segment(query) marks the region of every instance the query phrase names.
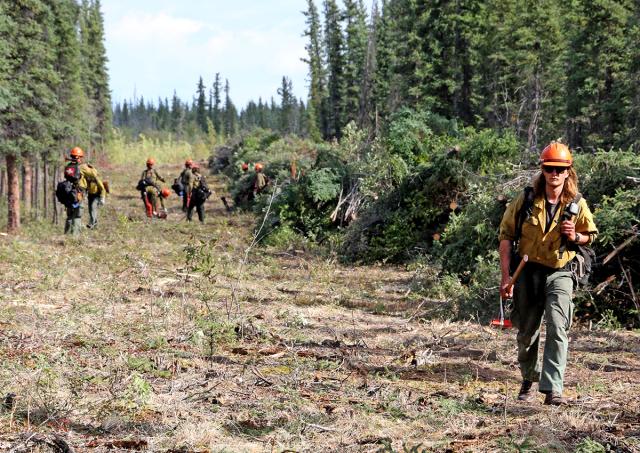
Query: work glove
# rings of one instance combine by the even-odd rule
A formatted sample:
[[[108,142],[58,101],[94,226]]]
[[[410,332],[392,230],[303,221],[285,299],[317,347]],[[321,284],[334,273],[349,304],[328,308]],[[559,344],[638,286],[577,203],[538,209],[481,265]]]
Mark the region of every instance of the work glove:
[[[100,197],[98,201],[98,206],[104,206],[106,202],[106,198],[104,197]]]
[[[80,203],[79,202],[76,202],[72,203],[71,207],[75,209],[79,207],[80,207]]]

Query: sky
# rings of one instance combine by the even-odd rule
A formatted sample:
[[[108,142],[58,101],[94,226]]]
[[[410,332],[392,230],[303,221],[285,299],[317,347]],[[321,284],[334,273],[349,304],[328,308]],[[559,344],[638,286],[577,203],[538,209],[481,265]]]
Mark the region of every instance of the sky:
[[[307,65],[300,60],[305,56],[305,18],[302,12],[306,7],[306,0],[102,0],[105,29],[105,41],[113,103],[143,96],[157,104],[158,97],[171,99],[174,90],[183,101],[190,103],[195,95],[198,80],[201,75],[207,90],[211,87],[216,73],[229,80],[231,97],[237,108],[242,108],[251,100],[278,98],[277,91],[284,75],[292,80],[294,95],[307,101]]]

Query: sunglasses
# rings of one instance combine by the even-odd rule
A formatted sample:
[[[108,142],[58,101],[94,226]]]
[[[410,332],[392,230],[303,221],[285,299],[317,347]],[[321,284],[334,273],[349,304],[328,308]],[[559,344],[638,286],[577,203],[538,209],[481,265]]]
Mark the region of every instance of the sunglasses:
[[[555,172],[555,173],[560,174],[564,173],[567,169],[569,167],[563,167],[547,166],[543,166],[542,168],[545,173],[551,174]]]

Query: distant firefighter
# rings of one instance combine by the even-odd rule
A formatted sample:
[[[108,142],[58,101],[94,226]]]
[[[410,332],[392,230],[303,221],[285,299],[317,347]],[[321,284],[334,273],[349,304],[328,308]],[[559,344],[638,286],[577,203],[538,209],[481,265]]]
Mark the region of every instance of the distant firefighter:
[[[193,176],[194,180],[192,186],[187,213],[187,220],[191,222],[194,208],[196,209],[199,221],[204,224],[205,216],[204,205],[207,199],[211,194],[212,192],[207,185],[205,177],[200,172],[199,166],[194,163],[192,167]]]
[[[141,197],[144,202],[147,217],[155,217],[166,218],[166,210],[164,204],[164,197],[161,196],[162,189],[160,186],[159,182],[165,182],[165,179],[153,168],[155,164],[155,160],[151,157],[147,159],[146,164],[147,168],[142,173],[140,179],[136,188],[141,192]],[[160,202],[161,209],[157,208]]]

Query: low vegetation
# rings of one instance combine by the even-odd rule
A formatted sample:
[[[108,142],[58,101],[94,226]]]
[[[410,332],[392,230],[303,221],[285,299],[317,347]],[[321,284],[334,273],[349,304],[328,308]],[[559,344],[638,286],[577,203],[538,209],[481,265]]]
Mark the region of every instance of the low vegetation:
[[[640,370],[638,333],[610,329],[605,323],[573,329],[566,392],[572,404],[565,408],[515,402],[519,381],[512,331],[493,330],[477,322],[452,322],[450,294],[477,288],[420,261],[409,265],[343,264],[310,242],[286,246],[252,246],[255,220],[252,212],[227,213],[219,199],[226,177],[210,177],[217,194],[207,202],[208,219],[205,225],[184,223],[178,198],[170,197],[168,221],[148,221],[132,185],[138,170],[126,165],[102,170],[111,179],[113,191],[101,213],[99,228],[74,239],[62,236],[62,226],[43,222],[30,222],[20,236],[0,238],[0,391],[0,449],[8,451],[60,451],[95,452],[144,450],[157,452],[294,451],[608,451],[631,452],[640,448],[640,389],[634,376]],[[181,164],[158,167],[164,175],[178,174]]]
[[[351,263],[394,263],[407,265],[426,278],[419,285],[426,297],[442,297],[453,302],[451,309],[458,319],[477,317],[484,321],[491,315],[498,280],[497,232],[506,204],[530,184],[537,171],[537,154],[524,151],[515,136],[509,133],[458,127],[457,123],[430,113],[405,110],[394,116],[383,137],[372,141],[352,124],[347,127],[340,143],[316,144],[291,137],[281,139],[265,130],[255,131],[216,151],[212,159],[217,169],[231,178],[231,191],[236,194],[245,192],[253,176],[241,174],[240,163],[260,161],[266,163],[266,171],[274,183],[272,193],[262,195],[252,207],[260,225],[269,207],[263,240],[267,244],[313,244],[325,253]],[[579,317],[586,322],[605,322],[613,318],[620,326],[635,327],[640,326],[640,302],[635,289],[640,286],[638,227],[640,223],[640,159],[637,153],[621,150],[599,151],[588,154],[576,152],[576,166],[580,176],[580,189],[594,213],[601,234],[594,247],[599,262],[588,288],[581,288],[577,300]],[[446,288],[432,283],[434,279],[451,282]]]

